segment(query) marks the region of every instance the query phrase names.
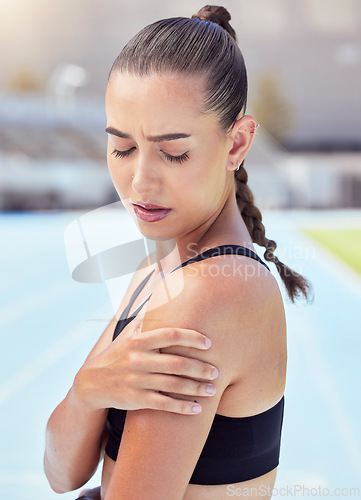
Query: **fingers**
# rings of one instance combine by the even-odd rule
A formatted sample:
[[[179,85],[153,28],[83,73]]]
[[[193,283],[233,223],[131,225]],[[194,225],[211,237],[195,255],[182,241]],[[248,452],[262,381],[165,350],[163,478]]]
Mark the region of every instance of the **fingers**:
[[[133,336],[131,341],[134,343],[135,351],[146,350],[151,351],[176,345],[187,347],[192,347],[201,350],[207,350],[212,342],[206,336],[195,330],[176,328],[163,328],[149,331]],[[150,358],[147,370],[152,373],[163,373],[177,375],[197,379],[213,380],[218,377],[218,371],[216,367],[208,363],[189,357],[162,353],[162,355]]]
[[[198,414],[202,411],[202,407],[197,402],[191,401],[182,400],[174,398],[155,392],[150,392],[149,399],[149,408],[159,410],[175,413],[189,415],[193,415]]]
[[[151,360],[150,371],[153,373],[162,373],[175,375],[196,379],[213,380],[218,377],[218,371],[216,367],[211,364],[192,358],[177,355],[162,353],[162,354]]]
[[[159,391],[194,397],[203,397],[212,396],[216,393],[216,388],[214,384],[192,380],[185,378],[169,375],[155,374],[150,378],[148,379],[146,388]]]
[[[140,333],[136,338],[144,340],[144,349],[155,349],[164,348],[172,346],[181,346],[205,350],[211,347],[211,340],[201,333],[194,330],[177,328],[162,328]]]

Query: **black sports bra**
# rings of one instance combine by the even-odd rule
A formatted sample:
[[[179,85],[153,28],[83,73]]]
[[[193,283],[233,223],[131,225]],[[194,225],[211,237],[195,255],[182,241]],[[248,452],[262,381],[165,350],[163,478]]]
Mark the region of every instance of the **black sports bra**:
[[[279,457],[284,408],[284,395],[275,406],[259,414],[246,417],[229,417],[218,414],[215,415],[209,434],[190,480],[190,484],[211,485],[237,483],[258,477],[274,469],[279,463]],[[107,455],[115,461],[117,457],[126,417],[126,411],[110,408],[108,414],[109,435],[105,449]],[[257,260],[269,269],[256,253],[249,249],[238,245],[221,245],[210,249],[186,261],[176,268],[172,272],[191,263],[203,260],[211,257],[228,254],[243,255]],[[128,305],[123,312],[116,326],[113,337],[113,341],[121,332],[135,317],[151,296],[150,295],[128,319],[128,314],[134,302],[154,271],[152,271],[140,284],[133,294]]]

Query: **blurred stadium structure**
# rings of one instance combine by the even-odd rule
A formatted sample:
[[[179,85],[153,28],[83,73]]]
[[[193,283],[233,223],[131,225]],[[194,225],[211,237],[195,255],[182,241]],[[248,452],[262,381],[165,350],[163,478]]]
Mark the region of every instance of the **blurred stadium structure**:
[[[125,42],[142,26],[163,17],[190,16],[203,6],[203,2],[185,0],[180,7],[178,2],[132,0],[98,2],[94,0],[64,0],[55,4],[44,0],[2,1],[0,22],[2,61],[0,79],[0,210],[32,210],[93,208],[118,200],[106,167],[105,114],[103,100],[107,75],[112,62]],[[250,183],[260,208],[320,208],[361,207],[361,2],[354,0],[278,0],[239,1],[225,0],[220,3],[229,9],[248,68],[250,84],[249,108],[261,125],[255,144],[246,162]]]

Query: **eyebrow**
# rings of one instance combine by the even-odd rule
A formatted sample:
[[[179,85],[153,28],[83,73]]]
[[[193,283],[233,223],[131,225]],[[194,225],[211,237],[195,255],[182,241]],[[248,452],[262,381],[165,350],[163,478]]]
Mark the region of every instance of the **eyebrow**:
[[[190,137],[190,134],[180,133],[168,133],[170,134],[166,134],[157,136],[147,136],[146,139],[151,142],[156,142],[171,141],[179,139],[188,138]],[[122,132],[112,127],[107,127],[106,130],[107,133],[121,138],[128,139],[132,139],[132,137],[128,134]]]

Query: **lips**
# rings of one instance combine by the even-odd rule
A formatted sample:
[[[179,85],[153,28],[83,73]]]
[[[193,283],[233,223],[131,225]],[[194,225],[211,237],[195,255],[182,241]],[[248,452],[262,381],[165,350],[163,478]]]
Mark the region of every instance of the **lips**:
[[[161,206],[156,205],[151,203],[139,202],[135,202],[137,203],[133,203],[133,205],[137,205],[144,208],[148,210],[154,210],[158,209],[165,210],[169,210],[169,208]]]
[[[171,211],[171,209],[159,206],[154,204],[141,202],[133,203],[134,211],[137,217],[142,220],[148,222],[156,222],[166,217]]]

